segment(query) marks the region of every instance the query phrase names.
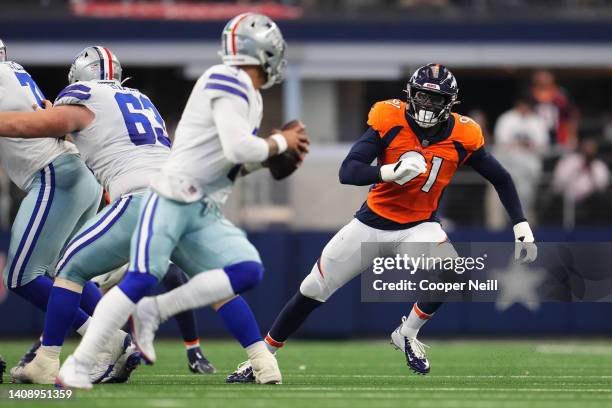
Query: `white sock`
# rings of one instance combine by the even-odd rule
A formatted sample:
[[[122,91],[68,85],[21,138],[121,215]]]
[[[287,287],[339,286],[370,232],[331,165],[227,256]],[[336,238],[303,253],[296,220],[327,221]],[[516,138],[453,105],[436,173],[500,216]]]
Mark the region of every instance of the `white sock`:
[[[200,346],[200,344],[199,339],[192,342],[184,342],[184,343],[186,350],[190,350],[192,349],[199,348]]]
[[[47,346],[41,345],[37,353],[39,352],[50,358],[57,359],[59,359],[60,354],[62,347],[63,346]]]
[[[226,273],[221,269],[216,269],[200,273],[181,286],[156,297],[157,304],[160,316],[162,322],[181,312],[206,306],[222,300],[226,299],[235,295],[229,279]]]
[[[270,343],[265,342],[265,344],[268,350],[269,351],[273,354],[277,354],[276,353],[278,349],[278,348],[269,344]]]
[[[272,339],[270,335],[268,334],[267,334],[264,340],[267,348],[272,354],[276,354],[276,353],[280,347],[281,348],[284,344],[285,343],[277,342],[276,340]]]
[[[262,353],[266,354],[270,353],[268,349],[267,349],[264,341],[259,341],[257,342],[252,344],[244,349],[247,353],[249,360],[251,360],[262,354]]]
[[[85,336],[84,335],[88,327],[91,320],[91,318],[89,318],[77,329],[77,333],[81,336]]]
[[[98,353],[106,346],[117,333],[120,328],[125,324],[136,306],[123,292],[120,288],[114,287],[100,300],[90,321],[89,326],[81,342],[74,353],[74,357],[91,368],[95,365]]]
[[[407,319],[403,323],[400,329],[400,334],[406,337],[411,338],[416,338],[420,329],[433,315],[426,314],[419,309],[416,303],[415,303]]]

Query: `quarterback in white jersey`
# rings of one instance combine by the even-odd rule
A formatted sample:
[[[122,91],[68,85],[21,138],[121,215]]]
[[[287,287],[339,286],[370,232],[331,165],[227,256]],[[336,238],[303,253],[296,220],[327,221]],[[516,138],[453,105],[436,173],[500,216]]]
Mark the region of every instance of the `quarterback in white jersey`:
[[[210,68],[198,79],[189,98],[178,126],[169,160],[164,165],[161,177],[153,181],[152,188],[164,196],[184,202],[192,202],[200,200],[206,195],[208,199],[220,204],[224,203],[230,193],[241,164],[249,161],[260,163],[266,160],[269,154],[268,144],[261,138],[251,137],[257,134],[263,115],[263,104],[261,95],[246,72],[238,67],[220,64]]]
[[[14,183],[26,193],[12,226],[10,244],[6,266],[3,272],[3,279],[10,290],[27,300],[42,311],[46,310],[50,290],[53,284],[51,277],[62,248],[70,237],[90,218],[95,215],[99,205],[102,191],[97,181],[81,160],[75,147],[61,139],[43,139],[31,140],[7,138],[12,135],[12,129],[4,127],[0,131],[0,163]],[[14,61],[6,61],[6,48],[0,40],[0,111],[18,111],[25,115],[33,115],[33,105],[41,108],[44,97],[36,83],[25,69]],[[96,289],[90,284],[81,307],[76,303],[75,318],[68,324],[79,330],[87,319],[99,297]],[[14,381],[23,380],[14,375],[15,368],[10,371]]]
[[[151,180],[159,171],[170,150],[170,142],[161,116],[149,98],[137,90],[121,86],[121,66],[114,54],[104,47],[95,46],[84,49],[75,60],[68,75],[70,85],[60,92],[53,107],[47,100],[46,109],[28,113],[0,113],[0,134],[21,137],[57,137],[70,133],[84,160],[110,195],[111,203],[82,227],[65,247],[56,269],[56,277],[48,305],[41,348],[32,362],[23,367],[21,376],[31,382],[55,381],[59,368],[59,353],[69,329],[69,322],[73,321],[83,288],[91,278],[122,266],[128,262],[131,235],[137,223],[140,203]],[[113,365],[114,369],[108,381],[125,381],[139,359],[128,335],[117,328],[105,346],[107,351],[106,366]],[[107,380],[89,375],[92,382]],[[88,372],[97,372],[93,366]],[[100,364],[97,356],[94,362]]]
[[[159,323],[180,312],[222,302],[217,313],[230,315],[234,320],[228,328],[245,349],[253,364],[254,375],[258,383],[281,383],[281,375],[275,358],[266,348],[256,321],[249,307],[238,294],[255,286],[262,279],[263,269],[258,252],[247,239],[245,233],[225,219],[219,207],[225,200],[236,177],[285,152],[291,152],[297,157],[307,152],[309,140],[301,124],[264,139],[256,136],[262,115],[262,101],[258,90],[282,81],[285,43],[276,24],[266,16],[247,13],[236,17],[227,24],[223,34],[223,65],[211,68],[196,82],[177,130],[171,155],[160,176],[153,181],[152,189],[143,205],[137,228],[132,238],[129,270],[122,282],[108,292],[98,305],[87,333],[73,355],[68,358],[61,369],[58,378],[63,385],[78,388],[91,388],[91,382],[82,373],[90,370],[93,358],[104,345],[113,331],[125,324],[131,313],[134,338],[145,361],[153,363],[156,358],[152,340]],[[186,284],[165,294],[139,302],[164,275],[170,258],[192,278]]]

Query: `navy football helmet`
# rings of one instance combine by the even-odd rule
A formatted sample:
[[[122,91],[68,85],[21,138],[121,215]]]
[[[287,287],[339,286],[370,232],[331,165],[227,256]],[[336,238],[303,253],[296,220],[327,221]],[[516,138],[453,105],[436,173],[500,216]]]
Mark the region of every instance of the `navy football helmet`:
[[[456,78],[445,66],[433,63],[421,67],[416,70],[408,82],[405,92],[407,93],[407,112],[415,121],[420,126],[426,128],[431,127],[448,119],[453,106],[459,103],[457,99],[459,90],[457,84]]]

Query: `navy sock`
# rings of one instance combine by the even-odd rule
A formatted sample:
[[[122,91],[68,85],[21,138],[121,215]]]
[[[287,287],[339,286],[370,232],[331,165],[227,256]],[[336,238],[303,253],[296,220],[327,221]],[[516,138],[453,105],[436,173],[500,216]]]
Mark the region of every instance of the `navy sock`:
[[[303,323],[312,311],[324,303],[302,295],[299,291],[298,291],[293,298],[289,300],[277,317],[272,326],[269,332],[270,337],[277,342],[285,342],[289,336],[293,334]]]
[[[262,340],[260,329],[254,316],[249,306],[242,297],[237,296],[216,311],[223,321],[226,327],[241,344],[245,348],[257,342]]]
[[[100,300],[102,298],[102,294],[100,290],[93,282],[88,281],[83,288],[80,301],[80,305],[81,309],[91,316],[93,313],[97,304]]]
[[[173,316],[177,323],[183,339],[185,343],[192,343],[198,340],[198,334],[195,313],[192,309]],[[188,280],[183,271],[175,265],[171,264],[162,282],[166,289],[170,291],[180,286],[188,281]]]
[[[418,308],[423,312],[429,315],[433,315],[441,306],[444,302],[417,302]]]

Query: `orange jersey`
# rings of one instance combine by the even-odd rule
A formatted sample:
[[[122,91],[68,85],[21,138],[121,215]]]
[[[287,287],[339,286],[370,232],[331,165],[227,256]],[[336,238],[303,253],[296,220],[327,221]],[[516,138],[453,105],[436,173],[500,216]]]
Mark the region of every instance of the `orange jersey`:
[[[368,207],[375,213],[382,217],[398,223],[409,223],[430,219],[437,209],[442,192],[449,183],[459,166],[475,151],[484,145],[484,139],[480,126],[468,117],[452,113],[445,131],[447,137],[437,142],[426,139],[421,142],[406,119],[406,103],[397,99],[377,102],[370,111],[368,118],[368,125],[378,132],[382,139],[387,133],[397,133],[391,141],[378,159],[378,166],[397,162],[405,155],[421,154],[425,158],[427,165],[427,171],[410,180],[397,180],[393,182],[378,183],[370,190],[367,200]]]

